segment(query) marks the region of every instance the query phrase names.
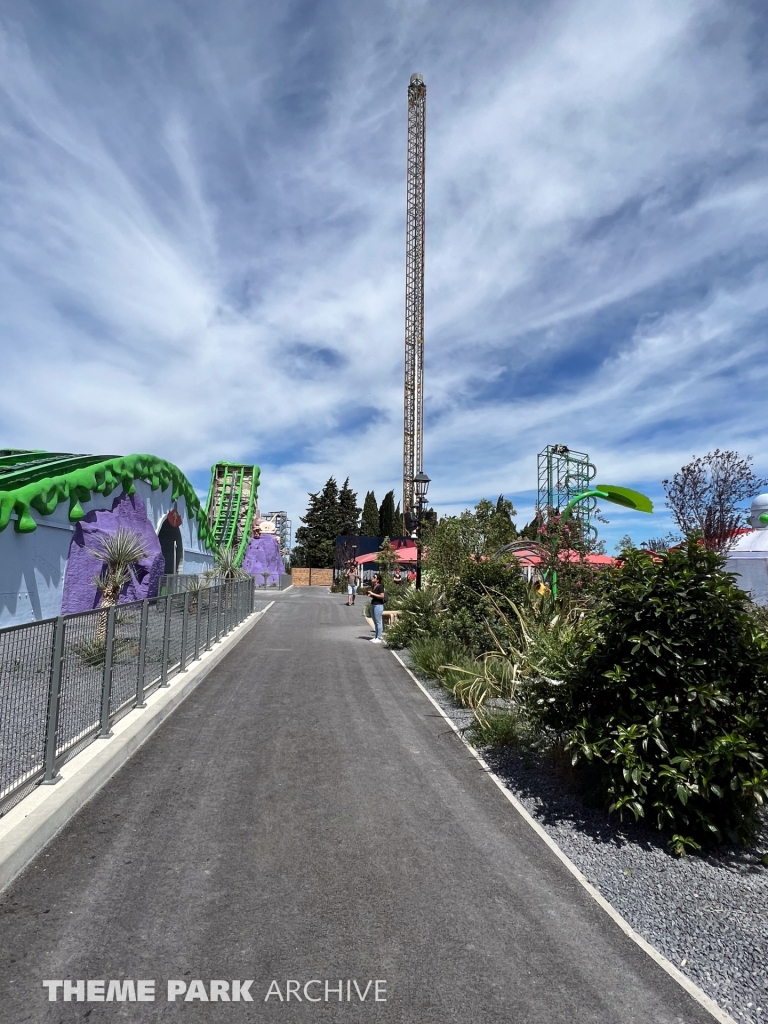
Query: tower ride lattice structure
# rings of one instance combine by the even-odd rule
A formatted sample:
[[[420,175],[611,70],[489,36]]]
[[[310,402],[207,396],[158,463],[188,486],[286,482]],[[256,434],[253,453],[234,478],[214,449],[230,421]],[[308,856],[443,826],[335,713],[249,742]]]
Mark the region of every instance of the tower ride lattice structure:
[[[426,86],[421,74],[412,74],[408,90],[407,217],[406,234],[405,354],[404,367],[404,412],[403,513],[415,510],[414,478],[423,468],[423,395],[424,373],[424,286]]]
[[[292,532],[292,523],[288,516],[286,511],[283,510],[274,512],[264,513],[261,518],[273,522],[275,526],[275,532],[280,546],[281,554],[284,558],[290,555]]]
[[[570,500],[589,489],[596,473],[596,467],[590,462],[588,454],[572,450],[561,444],[547,446],[538,456],[538,486],[537,509],[542,522],[546,524],[553,515],[561,515]],[[591,517],[597,513],[596,498],[591,498],[578,502],[573,508],[571,517],[580,523],[584,542],[591,546],[597,538],[597,529],[591,522]]]

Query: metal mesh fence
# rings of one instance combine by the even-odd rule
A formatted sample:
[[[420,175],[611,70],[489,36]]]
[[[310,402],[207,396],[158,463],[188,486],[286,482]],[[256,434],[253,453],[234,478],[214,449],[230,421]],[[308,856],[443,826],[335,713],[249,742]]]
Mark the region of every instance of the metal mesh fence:
[[[189,665],[222,636],[250,614],[253,606],[253,582],[246,581],[118,605],[113,611],[102,609],[0,630],[0,815],[44,777],[50,778],[63,762],[74,755],[95,737],[101,726],[117,721],[163,681]],[[48,721],[49,711],[58,695],[58,712]],[[109,722],[101,723],[102,710],[108,714]],[[47,737],[51,741],[46,762]]]
[[[195,636],[198,602],[196,595],[190,594],[186,597],[187,602],[186,615],[184,654],[184,663],[186,667],[193,659],[195,655]]]
[[[166,678],[171,678],[179,669],[181,660],[183,621],[184,594],[175,594],[170,597],[170,615],[167,619],[168,632],[167,643],[167,671]]]
[[[144,690],[146,695],[150,693],[160,684],[162,671],[166,598],[149,599],[148,605],[147,624],[145,647]]]
[[[217,642],[220,636],[221,623],[220,625],[222,607],[221,596],[223,588],[219,587],[211,593],[211,620],[210,639],[211,643]]]
[[[97,611],[68,616],[65,621],[64,644],[59,705],[59,716],[56,755],[71,754],[75,745],[79,749],[81,740],[88,740],[99,724],[100,718],[103,676],[105,663],[108,611]]]
[[[116,608],[112,660],[112,681],[110,697],[110,717],[114,720],[131,709],[135,701],[137,688],[141,634],[142,602],[133,602],[128,604],[120,605]]]
[[[11,628],[0,633],[0,804],[9,793],[42,771],[45,750],[46,724],[55,621],[51,620],[43,623]]]

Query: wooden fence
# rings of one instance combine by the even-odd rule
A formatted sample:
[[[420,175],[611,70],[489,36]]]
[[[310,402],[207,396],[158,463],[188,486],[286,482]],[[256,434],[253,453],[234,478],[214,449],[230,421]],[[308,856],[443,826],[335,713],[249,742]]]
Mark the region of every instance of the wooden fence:
[[[292,573],[292,582],[295,587],[306,586],[319,586],[330,587],[333,583],[333,569],[329,568],[318,569],[302,568],[293,568]]]

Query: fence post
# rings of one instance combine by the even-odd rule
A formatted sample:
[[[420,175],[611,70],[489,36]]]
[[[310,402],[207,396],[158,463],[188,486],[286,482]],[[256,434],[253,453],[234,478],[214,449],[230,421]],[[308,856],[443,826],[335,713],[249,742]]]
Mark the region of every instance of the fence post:
[[[53,646],[48,701],[45,759],[45,771],[43,784],[55,784],[60,780],[55,767],[60,695],[63,663],[64,621],[63,617],[59,616],[56,621]]]
[[[216,628],[215,639],[218,643],[221,633],[221,592],[223,588],[223,584],[220,583],[217,589],[217,605]]]
[[[170,686],[167,680],[169,654],[170,636],[171,602],[171,597],[168,593],[165,598],[166,602],[164,621],[163,647],[162,654],[161,681],[158,688]]]
[[[146,702],[144,698],[144,690],[145,668],[147,638],[148,626],[148,614],[149,600],[145,598],[142,602],[140,629],[140,642],[136,700],[135,708],[142,708],[146,707]]]
[[[186,644],[188,632],[189,620],[189,591],[185,589],[184,596],[184,600],[182,624],[182,634],[180,664],[180,672],[186,671]]]
[[[116,606],[112,605],[108,611],[104,669],[102,687],[101,726],[98,738],[109,738],[112,734],[110,730],[110,707],[112,683],[112,669],[116,610]]]
[[[200,656],[200,644],[201,614],[202,591],[198,590],[196,594],[195,635],[194,648],[194,660],[199,660]]]

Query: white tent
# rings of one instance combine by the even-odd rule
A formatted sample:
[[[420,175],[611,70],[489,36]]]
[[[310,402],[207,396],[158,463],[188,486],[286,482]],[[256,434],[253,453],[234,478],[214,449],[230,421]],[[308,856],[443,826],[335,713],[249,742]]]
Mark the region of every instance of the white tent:
[[[763,494],[756,497],[752,502],[750,514],[751,531],[740,536],[732,549],[728,552],[726,564],[727,571],[737,574],[737,584],[750,595],[752,601],[759,605],[768,606],[768,494]]]

